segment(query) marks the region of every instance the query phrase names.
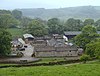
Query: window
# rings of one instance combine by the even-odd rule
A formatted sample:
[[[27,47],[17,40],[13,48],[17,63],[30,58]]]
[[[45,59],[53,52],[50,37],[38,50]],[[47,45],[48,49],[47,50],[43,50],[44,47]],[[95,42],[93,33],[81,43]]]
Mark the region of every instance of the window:
[[[71,51],[72,50],[68,51],[71,52]]]

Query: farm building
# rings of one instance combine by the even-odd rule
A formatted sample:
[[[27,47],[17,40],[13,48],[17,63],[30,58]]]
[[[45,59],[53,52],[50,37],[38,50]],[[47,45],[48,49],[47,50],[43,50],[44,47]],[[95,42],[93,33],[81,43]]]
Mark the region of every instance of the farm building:
[[[66,40],[62,37],[64,36],[59,37],[61,36],[58,37],[54,37],[49,40],[40,40],[34,43],[33,41],[33,44],[35,53],[35,57],[75,57],[79,55],[80,49],[76,48],[78,47],[70,43],[65,44],[67,43],[65,42]],[[81,50],[82,52],[82,49]]]
[[[27,34],[22,35],[24,36],[25,43],[20,37],[17,41],[21,44],[24,45],[25,50],[28,48],[28,45],[32,45],[32,47],[30,48],[34,49],[30,52],[33,52],[33,56],[38,57],[76,57],[82,54],[83,50],[78,48],[78,47],[72,44],[73,43],[68,43],[68,41],[67,37],[63,36],[55,35],[52,37],[39,37],[35,38],[31,35]],[[25,53],[29,51],[31,50],[29,50],[27,51],[23,51],[23,53]],[[26,45],[27,47],[25,47]]]
[[[65,32],[64,33],[64,34],[67,38],[68,36],[68,39],[74,38],[76,36],[82,33],[80,32],[82,31],[67,31]],[[100,34],[100,31],[97,31],[98,34]]]
[[[30,34],[24,34],[23,37],[26,43],[27,45],[27,43],[31,43],[33,41],[34,37]]]

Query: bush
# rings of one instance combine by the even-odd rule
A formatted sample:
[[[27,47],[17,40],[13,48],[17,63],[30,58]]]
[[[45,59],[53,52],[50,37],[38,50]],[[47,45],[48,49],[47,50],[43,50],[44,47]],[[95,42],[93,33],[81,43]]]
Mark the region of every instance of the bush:
[[[81,61],[83,61],[83,63],[87,63],[85,62],[90,59],[90,56],[85,54],[83,54],[80,58]]]

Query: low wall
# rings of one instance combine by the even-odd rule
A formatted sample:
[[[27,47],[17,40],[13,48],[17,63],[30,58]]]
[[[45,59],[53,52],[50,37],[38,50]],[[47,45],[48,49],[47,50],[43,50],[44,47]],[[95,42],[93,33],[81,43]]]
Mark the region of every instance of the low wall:
[[[78,56],[78,49],[74,48],[60,47],[46,46],[44,47],[38,47],[34,49],[35,51],[35,57],[68,57],[66,56],[70,57],[71,55],[71,57],[76,56]]]
[[[78,56],[77,51],[70,51],[72,52],[66,51],[38,51],[36,52],[35,53],[35,57],[68,57],[66,56],[71,57]]]

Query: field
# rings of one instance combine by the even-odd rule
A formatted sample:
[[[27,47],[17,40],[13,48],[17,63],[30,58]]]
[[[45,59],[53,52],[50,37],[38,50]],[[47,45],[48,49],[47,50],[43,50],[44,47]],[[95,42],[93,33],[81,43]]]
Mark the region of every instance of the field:
[[[10,28],[6,30],[9,31],[11,33],[12,37],[21,37],[23,34],[23,30],[22,29],[14,28]]]
[[[41,66],[27,67],[22,67],[18,68],[14,67],[6,68],[0,68],[0,76],[100,76],[100,62],[96,62],[94,63],[80,64],[69,65],[69,67],[67,64],[63,65],[47,66]]]

